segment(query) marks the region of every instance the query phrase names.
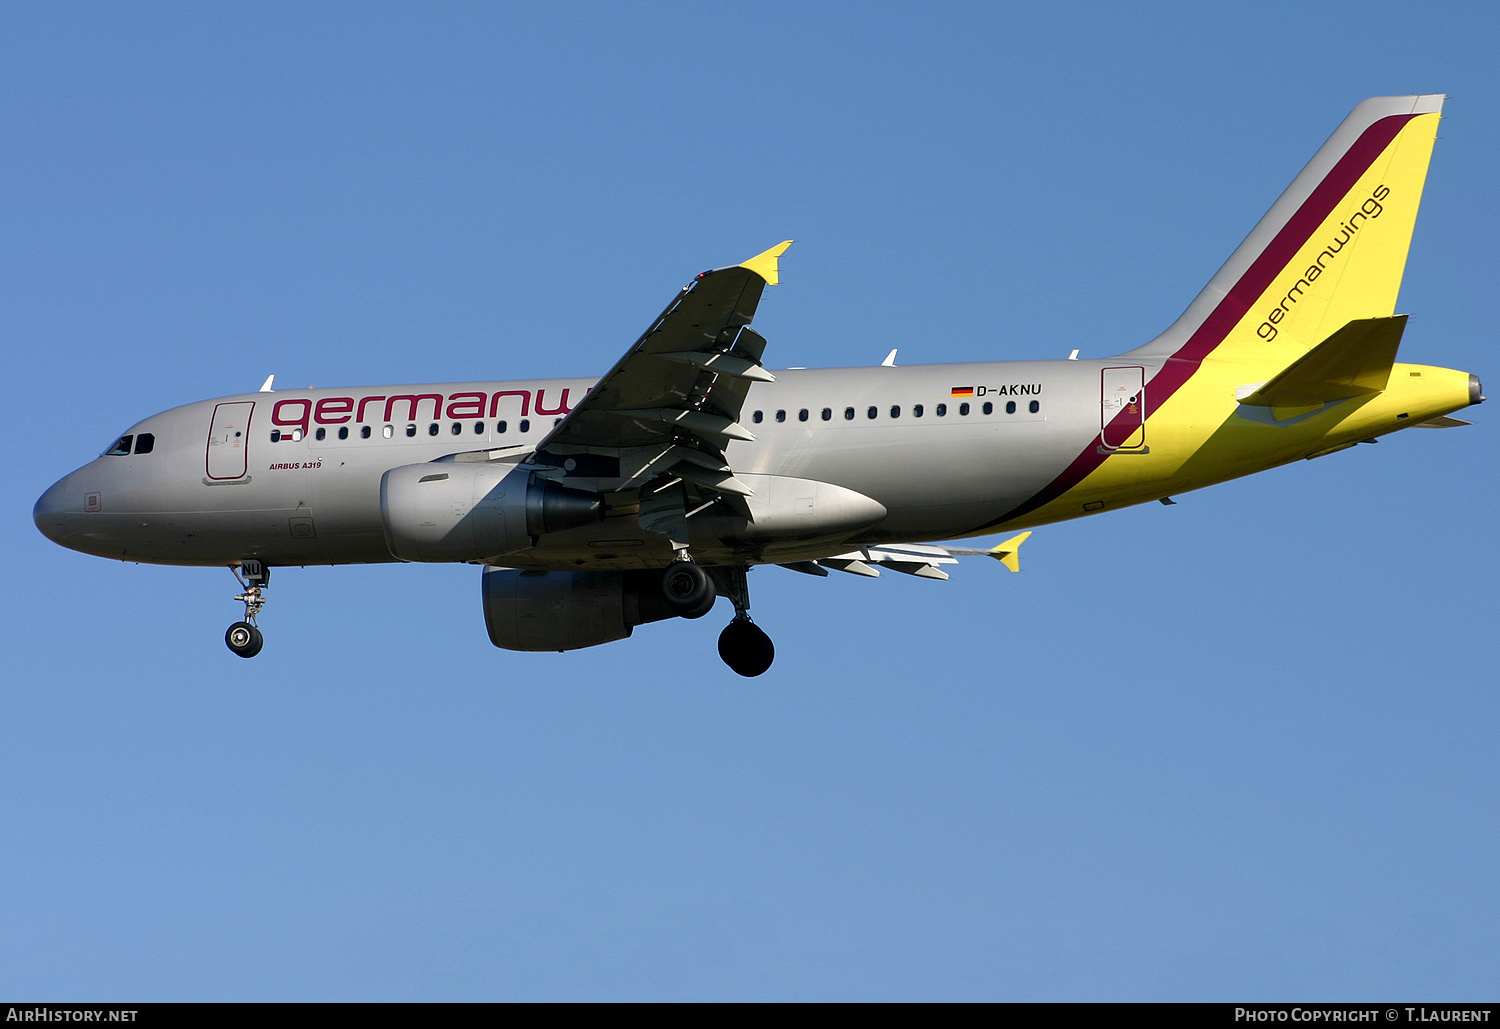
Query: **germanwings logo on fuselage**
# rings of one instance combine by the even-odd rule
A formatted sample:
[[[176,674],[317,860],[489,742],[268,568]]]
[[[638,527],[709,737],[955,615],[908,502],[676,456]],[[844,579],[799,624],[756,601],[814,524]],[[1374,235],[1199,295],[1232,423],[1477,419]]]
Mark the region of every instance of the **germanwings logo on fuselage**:
[[[1382,203],[1392,191],[1383,184],[1376,186],[1370,195],[1348,219],[1340,222],[1341,230],[1337,238],[1328,243],[1275,307],[1271,308],[1265,319],[1257,328],[1257,334],[1266,341],[1275,340],[1279,331],[1277,325],[1287,317],[1306,289],[1327,270],[1327,266],[1352,240],[1364,221],[1378,218],[1384,209]]]
[[[570,411],[570,388],[562,388],[556,408],[547,408],[546,387],[537,390],[513,389],[493,392],[465,391],[451,394],[413,393],[396,395],[332,396],[317,398],[291,398],[277,401],[272,409],[271,423],[279,428],[298,429],[305,435],[312,425],[337,425],[347,423],[414,421],[424,418],[424,408],[433,420],[449,419],[458,420],[493,418],[514,409],[524,418],[533,413],[542,416],[567,415]]]

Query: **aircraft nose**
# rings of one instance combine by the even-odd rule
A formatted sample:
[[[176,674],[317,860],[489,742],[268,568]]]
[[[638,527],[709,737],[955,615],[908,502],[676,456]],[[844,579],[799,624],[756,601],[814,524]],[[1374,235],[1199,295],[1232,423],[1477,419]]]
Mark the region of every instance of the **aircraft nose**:
[[[69,480],[65,477],[44,492],[34,505],[33,514],[34,521],[38,529],[42,534],[58,544],[66,546],[68,537],[70,506],[67,498],[69,494],[67,486]],[[73,508],[79,507],[74,503]]]

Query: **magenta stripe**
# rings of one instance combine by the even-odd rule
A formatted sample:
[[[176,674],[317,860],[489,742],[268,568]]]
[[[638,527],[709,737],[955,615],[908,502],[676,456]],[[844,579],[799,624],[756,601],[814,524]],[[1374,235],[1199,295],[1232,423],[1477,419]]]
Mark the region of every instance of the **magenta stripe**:
[[[1205,358],[1211,354],[1301,248],[1414,115],[1397,115],[1383,118],[1369,126],[1339,160],[1195,332],[1147,384],[1148,412],[1157,411],[1198,369]],[[1097,436],[1055,479],[1033,497],[988,525],[998,525],[1044,506],[1079,483],[1109,456],[1097,452]]]

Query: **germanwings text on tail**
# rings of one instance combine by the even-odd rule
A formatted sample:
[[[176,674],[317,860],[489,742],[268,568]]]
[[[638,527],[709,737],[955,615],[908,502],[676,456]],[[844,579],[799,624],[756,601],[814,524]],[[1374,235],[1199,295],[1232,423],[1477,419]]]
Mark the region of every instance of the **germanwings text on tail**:
[[[992,556],[1014,571],[1029,528],[1170,496],[1301,459],[1320,457],[1404,428],[1467,425],[1449,414],[1485,399],[1473,374],[1395,361],[1407,317],[1393,313],[1444,97],[1374,97],[1354,109],[1176,322],[1155,339],[1108,359],[768,371],[752,317],[789,241],[737,265],[704,272],[685,285],[615,366],[596,379],[453,383],[318,390],[262,391],[187,404],[137,422],[100,457],[62,478],[35,503],[34,522],[49,539],[81,552],[128,561],[228,567],[240,581],[244,616],[225,633],[231,651],[252,658],[264,643],[258,623],[272,566],[393,561],[481,564],[482,614],[493,644],[510,650],[571,650],[625,638],[638,625],[670,617],[701,618],[724,596],[735,612],[717,647],[738,674],[759,675],[773,662],[772,642],[751,619],[747,572],[767,564],[822,577],[834,570],[875,577],[882,569],[941,580],[963,555]],[[932,543],[994,533],[1009,537],[989,548]]]

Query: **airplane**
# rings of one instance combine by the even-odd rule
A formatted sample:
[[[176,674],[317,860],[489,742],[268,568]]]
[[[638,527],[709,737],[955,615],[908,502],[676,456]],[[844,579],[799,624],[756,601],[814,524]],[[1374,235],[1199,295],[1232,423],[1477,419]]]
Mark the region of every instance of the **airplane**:
[[[263,389],[180,406],[131,425],[101,456],[60,479],[34,505],[39,531],[70,549],[124,561],[228,567],[240,582],[244,616],[225,633],[231,652],[252,658],[264,644],[257,620],[272,567],[375,562],[459,562],[481,565],[482,611],[491,642],[505,650],[566,651],[628,638],[636,626],[671,617],[702,618],[722,595],[735,609],[717,649],[734,672],[755,677],[771,667],[775,645],[751,618],[747,572],[768,563],[815,575],[896,571],[942,580],[960,556],[989,555],[1017,569],[1017,549],[1033,527],[1157,500],[1294,461],[1328,455],[1406,428],[1467,425],[1449,414],[1484,400],[1478,378],[1465,372],[1395,361],[1407,318],[1394,308],[1444,96],[1372,97],[1353,110],[1179,318],[1157,338],[1110,358],[896,366],[893,354],[877,367],[767,371],[762,361],[767,342],[751,325],[764,287],[777,284],[785,242],[741,264],[704,271],[687,284],[603,377],[294,390]],[[1002,532],[1020,533],[990,550],[932,543]]]

